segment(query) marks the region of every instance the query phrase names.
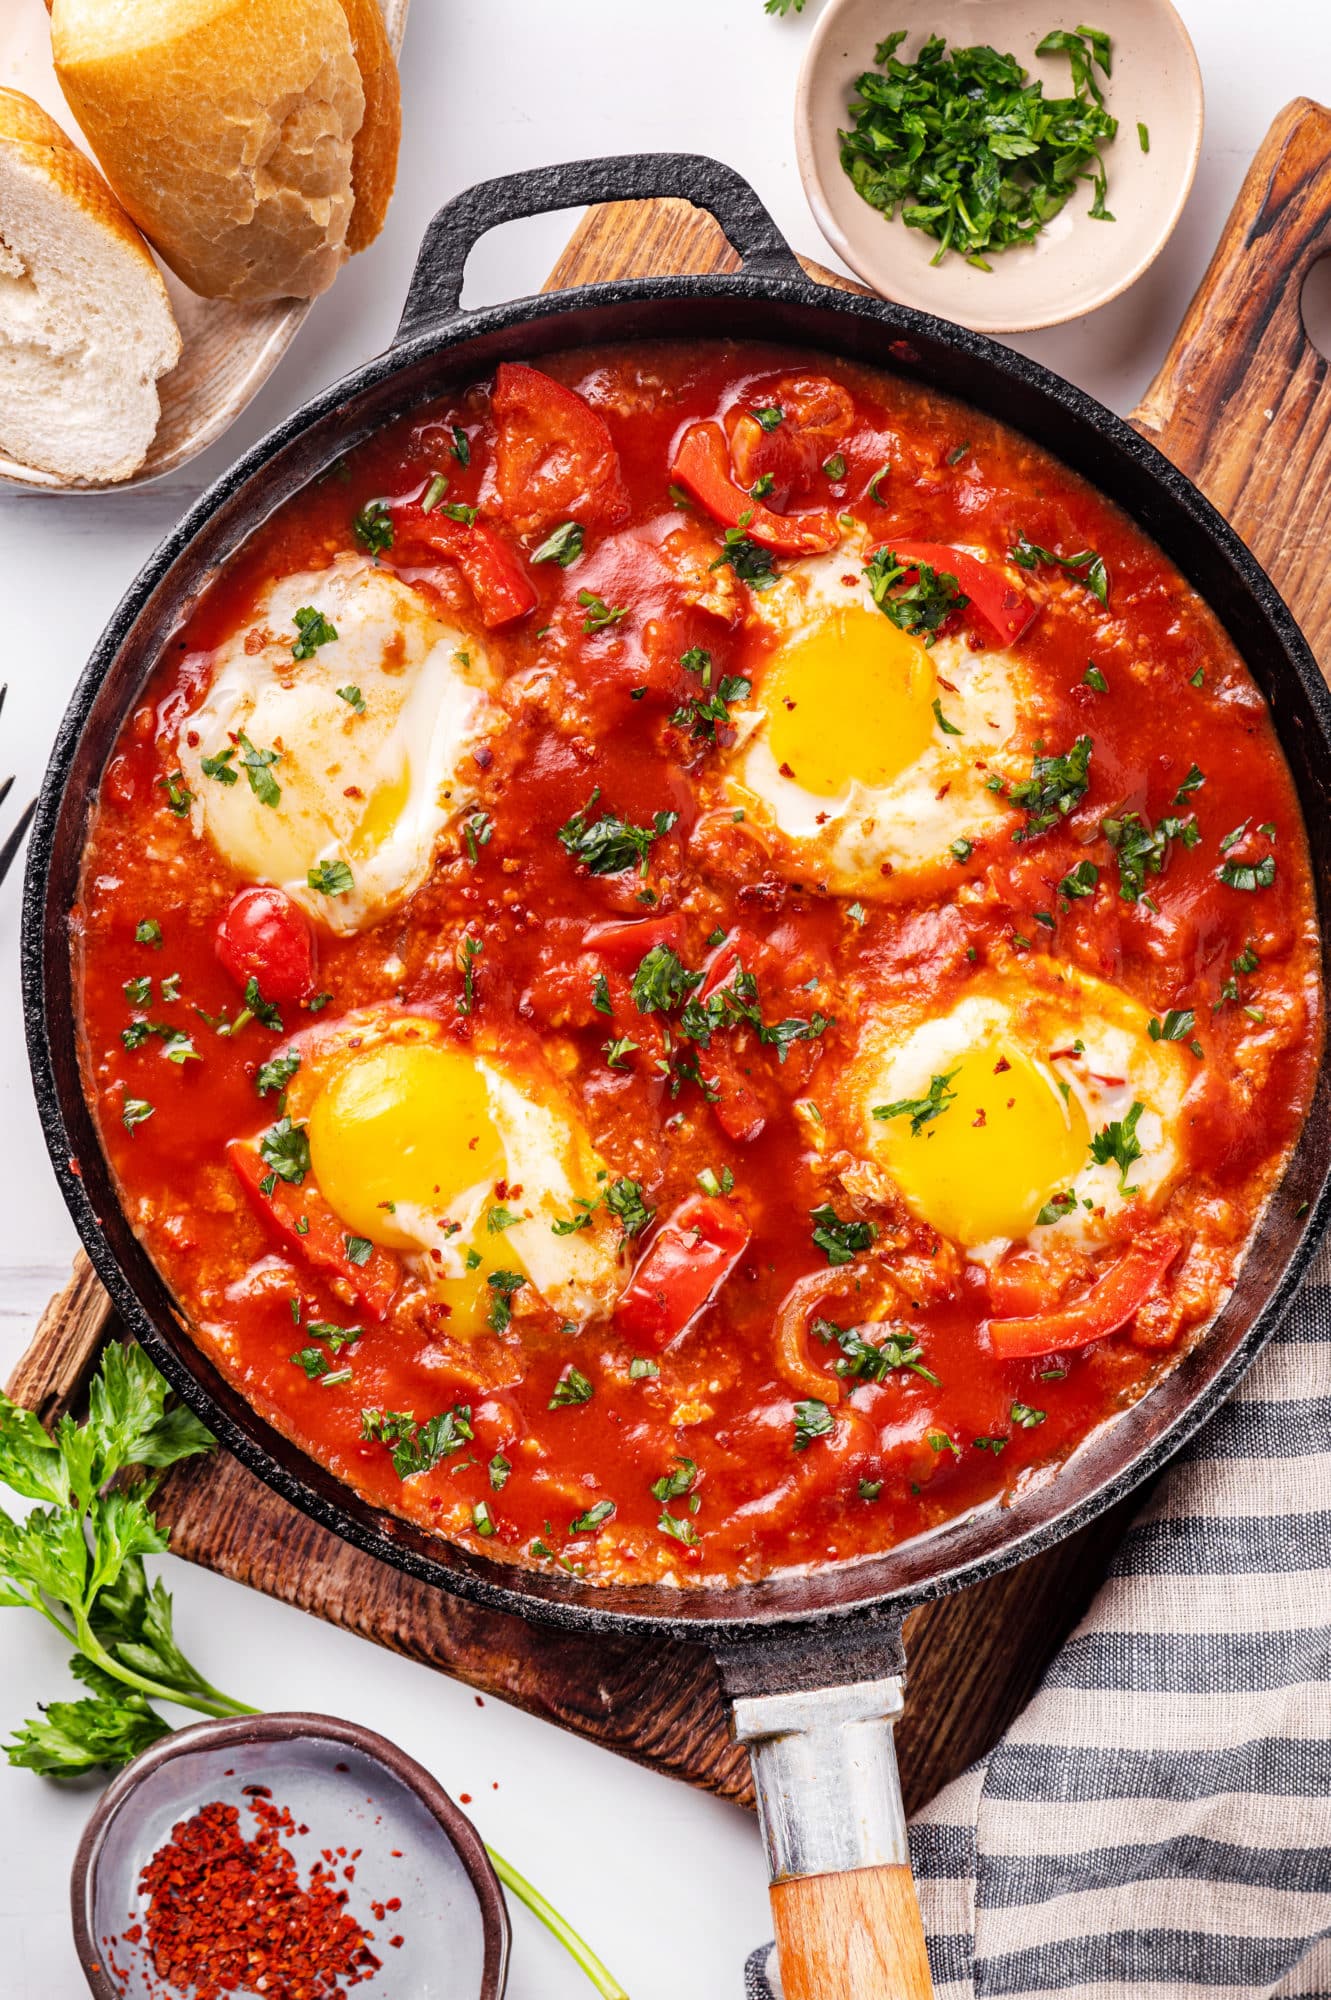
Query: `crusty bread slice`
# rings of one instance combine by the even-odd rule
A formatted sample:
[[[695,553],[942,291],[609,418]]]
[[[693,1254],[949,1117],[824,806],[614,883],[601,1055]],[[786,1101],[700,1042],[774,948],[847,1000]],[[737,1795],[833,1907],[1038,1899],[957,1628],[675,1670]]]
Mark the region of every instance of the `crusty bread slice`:
[[[369,246],[381,232],[396,181],[401,131],[401,102],[399,74],[378,0],[342,0],[366,97],[366,115],[354,145],[353,164],[354,207],[347,237],[348,252],[355,255]]]
[[[143,463],[161,414],[156,383],[178,361],[182,344],[161,276],[140,235],[97,170],[36,103],[16,91],[0,88],[0,452],[26,466],[74,481],[125,479]]]
[[[364,121],[366,98],[342,0],[53,0],[52,31],[55,66],[64,94],[121,201],[170,266],[201,295],[254,303],[283,296],[312,297],[328,288],[345,258],[353,205],[353,145]]]

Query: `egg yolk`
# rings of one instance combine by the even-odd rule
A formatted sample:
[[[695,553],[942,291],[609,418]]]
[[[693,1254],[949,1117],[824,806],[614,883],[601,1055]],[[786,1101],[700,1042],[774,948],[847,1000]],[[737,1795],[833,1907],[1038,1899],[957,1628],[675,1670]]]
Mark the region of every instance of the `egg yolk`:
[[[943,1096],[945,1109],[913,1131],[909,1112],[876,1124],[879,1156],[897,1181],[910,1209],[948,1238],[967,1246],[1026,1236],[1051,1196],[1067,1188],[1086,1164],[1089,1133],[1085,1115],[1075,1097],[1065,1098],[1051,1069],[1018,1047],[998,1041],[968,1051],[950,1068]]]
[[[890,783],[924,752],[934,729],[935,673],[927,649],[877,611],[857,606],[834,612],[780,651],[763,673],[758,699],[767,717],[767,743],[776,762],[807,791],[826,797],[838,796],[853,782],[880,788]]]
[[[478,1183],[502,1178],[505,1168],[504,1148],[489,1112],[485,1081],[470,1059],[460,1052],[431,1043],[396,1043],[377,1046],[341,1064],[312,1105],[307,1126],[312,1166],[319,1189],[348,1229],[388,1248],[420,1249],[419,1210],[437,1215]],[[396,1208],[414,1212],[415,1230],[395,1221]]]

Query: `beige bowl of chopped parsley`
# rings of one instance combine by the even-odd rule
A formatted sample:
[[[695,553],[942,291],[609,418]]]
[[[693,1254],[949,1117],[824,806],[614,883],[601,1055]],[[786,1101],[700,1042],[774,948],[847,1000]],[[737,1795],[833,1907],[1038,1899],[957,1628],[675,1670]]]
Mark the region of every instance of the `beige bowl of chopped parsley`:
[[[1039,0],[929,0],[925,7],[886,0],[831,0],[812,35],[796,96],[796,143],[806,193],[824,235],[850,267],[877,292],[984,332],[1032,330],[1084,315],[1122,292],[1158,257],[1183,210],[1195,174],[1203,127],[1203,88],[1192,43],[1170,0],[1115,0],[1101,11],[1089,0],[1087,13]]]

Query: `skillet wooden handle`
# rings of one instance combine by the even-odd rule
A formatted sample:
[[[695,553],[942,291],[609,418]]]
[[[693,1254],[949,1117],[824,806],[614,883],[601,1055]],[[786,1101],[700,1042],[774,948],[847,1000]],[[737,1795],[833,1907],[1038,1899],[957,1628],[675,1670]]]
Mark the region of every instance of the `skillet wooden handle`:
[[[788,1880],[771,1885],[771,1902],[785,2000],[929,2000],[932,1989],[922,1921],[911,1872],[907,1865],[886,1865],[843,1873]]]
[[[1301,98],[1282,110],[1254,160],[1205,277],[1159,372],[1131,421],[1195,481],[1251,547],[1290,604],[1325,667],[1331,660],[1331,567],[1324,558],[1331,531],[1331,370],[1306,336],[1301,307],[1302,284],[1312,266],[1331,252],[1331,110]]]

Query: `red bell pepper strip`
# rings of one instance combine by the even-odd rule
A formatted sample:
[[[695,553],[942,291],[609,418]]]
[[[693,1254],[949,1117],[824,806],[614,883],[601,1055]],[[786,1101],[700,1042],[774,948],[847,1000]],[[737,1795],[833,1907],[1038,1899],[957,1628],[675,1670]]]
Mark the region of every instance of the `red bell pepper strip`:
[[[482,520],[460,522],[439,510],[424,514],[418,501],[393,508],[396,530],[394,554],[409,565],[415,556],[439,557],[456,562],[475,599],[484,627],[495,630],[529,615],[538,601],[534,586],[518,556],[498,532]]]
[[[583,937],[583,948],[599,953],[613,961],[636,967],[646,953],[658,944],[664,944],[679,952],[683,942],[683,920],[679,913],[657,918],[600,921],[589,926]]]
[[[262,998],[278,1004],[306,999],[314,992],[315,945],[311,926],[302,912],[280,888],[252,886],[236,893],[219,922],[215,940],[216,955],[223,967],[243,988],[251,977],[257,981]]]
[[[987,1335],[996,1354],[1003,1359],[1030,1359],[1078,1348],[1116,1332],[1130,1320],[1148,1300],[1174,1262],[1181,1248],[1178,1238],[1156,1232],[1138,1239],[1084,1296],[1067,1305],[1034,1316],[981,1322],[981,1332]]]
[[[664,1350],[714,1296],[738,1262],[749,1242],[750,1230],[736,1206],[718,1198],[692,1196],[685,1199],[660,1228],[636,1268],[616,1307],[616,1324],[626,1337]]]
[[[294,1252],[317,1269],[330,1272],[349,1284],[366,1313],[376,1320],[383,1320],[402,1276],[398,1258],[376,1245],[364,1263],[355,1263],[347,1254],[348,1232],[312,1183],[297,1186],[278,1178],[263,1192],[270,1172],[254,1145],[234,1140],[227,1147],[228,1158],[258,1214],[270,1225],[286,1249]]]
[[[728,527],[740,527],[749,539],[776,553],[795,556],[826,552],[838,546],[842,532],[834,513],[818,511],[789,515],[777,515],[755,500],[734,480],[726,437],[719,423],[704,422],[691,425],[680,441],[670,477],[694,496],[714,517]]]
[[[912,541],[893,541],[878,545],[889,548],[903,564],[926,564],[938,572],[952,574],[976,611],[1006,645],[1014,642],[1023,634],[1036,614],[1037,606],[999,567],[988,564],[963,551],[946,545]]]
[[[629,497],[623,480],[618,453],[607,425],[582,396],[543,372],[520,363],[502,363],[497,370],[490,405],[497,424],[496,475],[504,514],[522,534],[571,518],[585,528],[606,529],[620,524],[630,513]]]

